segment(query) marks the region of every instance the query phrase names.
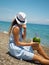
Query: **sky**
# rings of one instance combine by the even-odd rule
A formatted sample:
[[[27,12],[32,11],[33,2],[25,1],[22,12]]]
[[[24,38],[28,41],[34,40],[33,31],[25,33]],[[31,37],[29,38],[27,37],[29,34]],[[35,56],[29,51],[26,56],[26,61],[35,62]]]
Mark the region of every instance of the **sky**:
[[[12,21],[15,16],[18,12],[25,12],[27,16],[27,19],[29,23],[43,24],[48,24],[49,26],[49,0],[0,0],[0,21]]]

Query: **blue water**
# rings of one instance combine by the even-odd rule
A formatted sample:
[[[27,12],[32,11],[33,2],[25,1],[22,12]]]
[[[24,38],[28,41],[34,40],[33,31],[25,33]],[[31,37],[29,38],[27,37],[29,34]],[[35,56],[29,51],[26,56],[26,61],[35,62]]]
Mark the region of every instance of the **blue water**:
[[[41,44],[46,45],[44,46],[49,46],[49,25],[36,24],[27,23],[27,33],[26,38],[31,40],[34,36],[39,36],[41,40]],[[11,23],[11,22],[0,21],[0,32],[2,32],[7,31],[8,33]]]

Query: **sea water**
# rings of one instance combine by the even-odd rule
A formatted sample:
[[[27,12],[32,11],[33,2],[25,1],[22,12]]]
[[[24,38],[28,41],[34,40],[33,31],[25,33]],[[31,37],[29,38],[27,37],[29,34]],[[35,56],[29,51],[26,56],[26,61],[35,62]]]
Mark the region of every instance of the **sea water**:
[[[38,34],[38,38],[39,36],[41,40],[41,44],[47,46],[49,46],[49,25],[37,24],[27,23],[27,26],[26,37],[29,41],[30,38],[30,40],[37,34]],[[7,31],[8,32],[11,25],[11,22],[5,21],[7,22],[3,21],[0,21],[0,32],[6,32]]]

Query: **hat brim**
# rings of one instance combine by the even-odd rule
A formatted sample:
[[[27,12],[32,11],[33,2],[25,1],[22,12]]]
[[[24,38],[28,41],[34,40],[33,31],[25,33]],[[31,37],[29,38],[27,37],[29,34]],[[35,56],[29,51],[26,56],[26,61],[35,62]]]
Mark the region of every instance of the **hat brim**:
[[[17,18],[16,16],[16,20],[18,24],[22,25],[27,23],[27,19],[26,18],[24,23],[22,23],[20,22]]]

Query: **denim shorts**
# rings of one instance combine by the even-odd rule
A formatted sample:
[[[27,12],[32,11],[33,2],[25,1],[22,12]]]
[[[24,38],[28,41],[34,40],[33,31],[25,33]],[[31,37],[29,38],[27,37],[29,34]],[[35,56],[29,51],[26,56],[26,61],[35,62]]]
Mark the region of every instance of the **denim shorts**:
[[[24,50],[24,51],[21,57],[23,60],[32,60],[34,56],[34,53],[32,53],[28,51]]]
[[[28,60],[32,60],[34,56],[33,50],[31,46],[24,46],[24,49],[17,47],[19,46],[14,45],[14,43],[10,43],[9,48],[9,52],[10,52],[12,56],[14,56],[19,59]]]

